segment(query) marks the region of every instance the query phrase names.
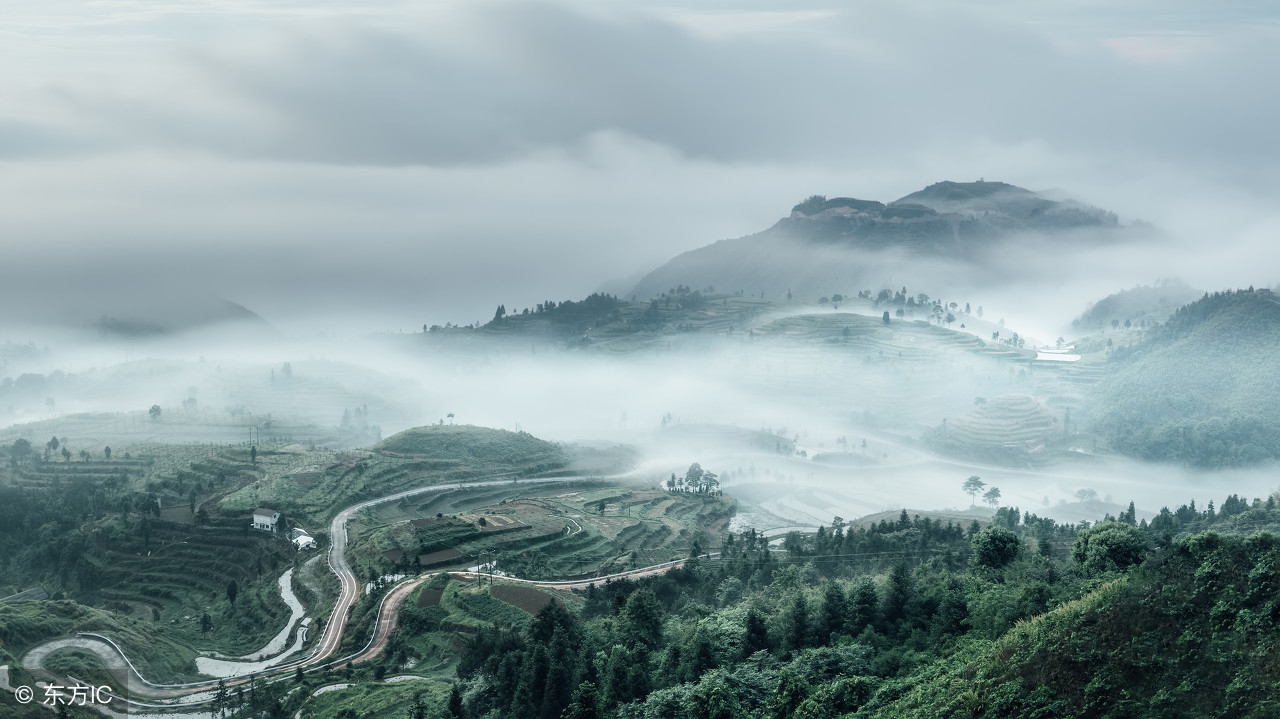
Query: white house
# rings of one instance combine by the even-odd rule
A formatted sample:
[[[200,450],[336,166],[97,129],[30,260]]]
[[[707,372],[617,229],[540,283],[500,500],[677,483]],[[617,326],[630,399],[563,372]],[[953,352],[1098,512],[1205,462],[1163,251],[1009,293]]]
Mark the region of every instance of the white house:
[[[290,531],[289,536],[290,540],[299,552],[307,549],[315,549],[317,545],[313,537],[303,529],[299,528],[295,528]]]
[[[264,531],[274,532],[277,524],[281,516],[279,512],[271,509],[258,508],[254,510],[253,519],[253,528]]]

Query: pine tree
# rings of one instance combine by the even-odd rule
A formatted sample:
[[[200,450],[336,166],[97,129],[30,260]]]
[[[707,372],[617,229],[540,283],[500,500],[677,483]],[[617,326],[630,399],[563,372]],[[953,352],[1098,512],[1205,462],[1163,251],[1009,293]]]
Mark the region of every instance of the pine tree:
[[[753,606],[748,609],[745,622],[745,633],[743,647],[744,657],[749,657],[757,651],[767,651],[769,647],[768,630],[763,616]]]
[[[558,627],[555,631],[547,653],[547,669],[545,675],[540,715],[542,719],[559,719],[571,700],[570,689],[574,684],[574,655],[564,629]]]
[[[831,635],[841,633],[844,629],[845,622],[849,611],[847,599],[839,584],[834,581],[829,581],[824,592],[820,621],[818,628],[817,644],[825,644],[829,642]]]
[[[809,629],[808,608],[803,592],[796,592],[795,596],[786,617],[788,649],[798,650],[807,646]]]
[[[575,691],[570,705],[563,715],[565,719],[600,719],[602,715],[599,696],[596,685],[590,682],[582,682]]]

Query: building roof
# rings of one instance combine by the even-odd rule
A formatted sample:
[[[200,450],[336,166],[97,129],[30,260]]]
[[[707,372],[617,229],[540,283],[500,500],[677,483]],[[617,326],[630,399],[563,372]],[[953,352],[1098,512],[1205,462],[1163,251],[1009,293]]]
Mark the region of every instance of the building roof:
[[[270,517],[279,513],[272,509],[259,508],[254,510],[254,516],[265,516]]]

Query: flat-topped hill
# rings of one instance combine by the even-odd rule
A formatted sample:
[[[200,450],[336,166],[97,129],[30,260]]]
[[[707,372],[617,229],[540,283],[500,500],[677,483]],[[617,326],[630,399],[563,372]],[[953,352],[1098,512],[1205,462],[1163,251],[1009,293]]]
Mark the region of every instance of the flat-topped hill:
[[[1028,237],[1050,238],[1055,244],[1112,240],[1122,228],[1115,214],[1077,202],[1061,200],[1001,182],[944,182],[934,184],[887,204],[873,200],[815,195],[794,206],[790,214],[765,231],[735,239],[725,240],[680,255],[643,278],[632,294],[640,298],[653,297],[673,287],[716,288],[723,291],[775,297],[790,290],[804,293],[863,288],[857,282],[882,280],[887,266],[874,255],[888,251],[926,258],[950,258],[975,262],[1009,240]]]

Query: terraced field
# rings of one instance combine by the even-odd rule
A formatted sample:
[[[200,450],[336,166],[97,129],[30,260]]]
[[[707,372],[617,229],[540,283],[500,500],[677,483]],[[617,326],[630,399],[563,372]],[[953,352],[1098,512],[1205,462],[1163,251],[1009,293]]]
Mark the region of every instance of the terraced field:
[[[701,534],[704,545],[721,535],[733,510],[732,500],[635,488],[600,482],[582,482],[557,486],[555,495],[526,496],[528,489],[518,483],[463,492],[442,492],[413,505],[389,506],[363,522],[351,555],[358,574],[379,575],[424,569],[475,566],[496,558],[499,569],[523,577],[585,577],[685,557],[695,536]]]

